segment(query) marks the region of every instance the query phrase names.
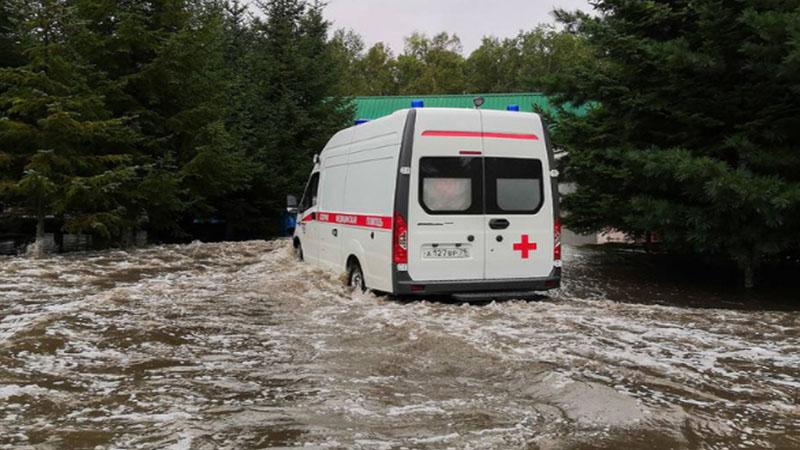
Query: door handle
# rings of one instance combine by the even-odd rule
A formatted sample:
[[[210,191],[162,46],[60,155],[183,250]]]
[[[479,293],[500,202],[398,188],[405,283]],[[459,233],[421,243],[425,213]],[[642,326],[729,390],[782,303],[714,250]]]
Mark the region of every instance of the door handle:
[[[492,219],[489,223],[490,228],[496,230],[500,230],[505,229],[509,227],[510,223],[507,219]]]
[[[339,236],[338,235],[338,230],[334,228],[332,231],[332,235],[335,237]]]

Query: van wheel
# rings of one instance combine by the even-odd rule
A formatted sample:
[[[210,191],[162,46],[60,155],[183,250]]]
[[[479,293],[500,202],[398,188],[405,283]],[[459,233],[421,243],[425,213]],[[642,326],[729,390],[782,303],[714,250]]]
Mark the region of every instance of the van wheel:
[[[297,241],[294,246],[294,254],[295,258],[299,261],[303,261],[304,259],[303,255],[302,244],[298,241]]]
[[[348,272],[348,286],[354,291],[366,292],[366,286],[364,280],[363,272],[358,262],[354,261],[350,266]]]

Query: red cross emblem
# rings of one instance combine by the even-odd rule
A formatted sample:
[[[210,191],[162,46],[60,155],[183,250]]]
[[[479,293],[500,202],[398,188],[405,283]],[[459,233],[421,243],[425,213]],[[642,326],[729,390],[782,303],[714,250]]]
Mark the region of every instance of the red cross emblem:
[[[537,249],[537,244],[529,242],[529,235],[523,234],[521,237],[521,242],[513,244],[513,251],[520,251],[522,259],[529,259],[529,252]]]

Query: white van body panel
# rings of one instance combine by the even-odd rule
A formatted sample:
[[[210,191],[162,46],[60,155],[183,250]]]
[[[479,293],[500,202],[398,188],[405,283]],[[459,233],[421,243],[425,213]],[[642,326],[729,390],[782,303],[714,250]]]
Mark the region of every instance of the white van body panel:
[[[503,230],[493,230],[486,227],[485,279],[546,277],[553,269],[554,224],[553,198],[550,170],[542,120],[533,120],[530,114],[510,114],[499,111],[486,110],[481,112],[484,130],[501,133],[537,136],[537,140],[519,139],[499,139],[483,137],[484,157],[519,158],[533,158],[542,162],[542,196],[544,201],[536,214],[513,214],[501,213],[487,214],[486,220],[487,225],[493,219],[508,219],[510,226]],[[498,236],[503,238],[502,242],[497,241]]]
[[[347,129],[339,132],[330,140],[325,149],[320,155],[318,164],[320,175],[317,209],[312,210],[316,215],[306,228],[311,230],[307,233],[315,244],[316,260],[320,265],[330,268],[337,268],[336,262],[341,258],[341,247],[339,242],[331,233],[331,224],[319,220],[319,214],[325,211],[336,210],[340,209],[344,198],[344,179],[347,168],[348,150],[354,134],[353,129]]]
[[[364,275],[365,282],[370,288],[388,292],[392,292],[392,220],[399,153],[407,112],[399,112],[380,120],[365,123],[356,127],[353,141],[349,149],[348,169],[345,192],[345,203],[342,211],[355,215],[364,220],[372,220],[367,226],[345,226],[341,228],[343,240],[348,245],[339,262],[339,268],[346,269],[347,259],[352,255],[358,258]],[[376,225],[380,218],[380,226]]]
[[[487,110],[439,109],[422,109],[417,116],[411,174],[409,210],[409,274],[414,281],[516,279],[548,276],[553,268],[553,210],[549,162],[542,122],[538,115]],[[540,185],[543,202],[540,209],[533,214],[497,213],[455,214],[438,214],[426,211],[423,205],[420,178],[420,161],[433,157],[508,158],[513,161],[533,159],[541,163]],[[470,257],[453,259],[425,258],[425,250],[432,248],[444,249],[456,247],[467,249]],[[508,220],[509,224],[504,230],[492,230],[488,224],[494,219]],[[483,194],[488,196],[489,186],[485,186]],[[484,182],[490,182],[484,175]]]
[[[483,257],[485,242],[484,219],[483,215],[431,215],[424,210],[422,205],[419,179],[420,161],[427,157],[458,157],[462,151],[482,152],[482,140],[469,137],[454,137],[450,138],[428,137],[421,135],[427,131],[455,130],[477,132],[481,132],[481,118],[478,110],[432,108],[419,110],[417,116],[412,157],[409,204],[409,261],[408,268],[409,274],[414,281],[449,280],[478,280],[484,278],[484,262]],[[422,256],[423,250],[435,245],[442,248],[447,247],[461,246],[470,250],[470,257],[463,259],[427,259]]]
[[[320,181],[319,190],[319,201],[317,207],[302,212],[304,219],[295,234],[301,239],[306,259],[322,266],[342,271],[346,270],[349,258],[355,257],[361,265],[365,280],[371,288],[386,291],[392,291],[392,269],[391,260],[392,220],[399,151],[407,113],[401,111],[385,118],[343,130],[332,139],[321,152],[319,160]]]
[[[344,272],[354,258],[360,263],[367,288],[393,293],[436,293],[549,289],[560,282],[560,263],[554,260],[554,226],[557,207],[550,176],[552,160],[541,117],[531,113],[435,108],[425,108],[412,111],[406,110],[338,132],[325,147],[312,174],[319,172],[319,186],[316,204],[310,207],[304,200],[294,237],[309,262]],[[393,263],[395,214],[403,216],[407,225],[408,264]],[[455,210],[438,209],[455,197]]]

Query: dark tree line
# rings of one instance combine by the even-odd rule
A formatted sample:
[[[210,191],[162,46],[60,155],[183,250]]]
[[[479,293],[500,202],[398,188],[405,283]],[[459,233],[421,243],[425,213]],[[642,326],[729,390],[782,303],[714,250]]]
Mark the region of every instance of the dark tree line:
[[[566,199],[569,227],[588,231],[611,227],[642,237],[652,232],[669,251],[727,257],[739,263],[747,287],[753,286],[756,269],[767,258],[800,252],[800,2],[793,0],[669,0],[607,0],[594,2],[598,16],[558,11],[559,20],[588,43],[596,58],[571,73],[562,73],[547,89],[563,101],[595,103],[587,117],[577,117],[563,111],[554,139],[569,151],[568,175],[578,182],[578,191]]]
[[[0,198],[4,227],[20,217],[36,217],[38,238],[43,234],[46,217],[67,231],[88,233],[104,244],[124,243],[134,230],[145,229],[158,239],[183,239],[192,222],[212,219],[228,223],[227,238],[266,236],[274,233],[285,193],[300,189],[310,167],[312,154],[320,149],[328,137],[351,120],[350,102],[334,94],[340,75],[326,69],[335,65],[320,4],[296,0],[264,0],[256,18],[239,3],[205,0],[122,1],[118,0],[2,0],[0,23]]]
[[[404,95],[529,92],[542,90],[548,81],[562,73],[567,73],[590,60],[589,48],[581,35],[557,30],[551,26],[541,25],[530,31],[522,32],[512,38],[500,39],[488,36],[483,39],[481,46],[465,57],[459,36],[443,32],[430,37],[419,33],[408,35],[403,52],[396,56],[384,43],[376,43],[367,50],[362,38],[353,31],[337,30],[332,41],[339,64],[348,69],[343,72],[342,93],[349,95]]]
[[[233,0],[0,0],[0,231],[36,229],[37,241],[47,230],[91,234],[97,245],[125,245],[136,230],[147,230],[154,240],[191,239],[195,223],[224,223],[224,239],[263,237],[275,234],[286,194],[302,190],[312,159],[334,132],[350,123],[354,114],[349,96],[365,95],[524,91],[537,88],[547,79],[587,58],[586,46],[578,36],[543,27],[504,41],[487,37],[481,47],[465,59],[458,36],[442,33],[431,38],[421,34],[410,35],[403,53],[395,57],[383,43],[366,50],[362,39],[353,32],[330,32],[321,3],[309,0],[262,0],[251,4]]]

